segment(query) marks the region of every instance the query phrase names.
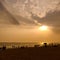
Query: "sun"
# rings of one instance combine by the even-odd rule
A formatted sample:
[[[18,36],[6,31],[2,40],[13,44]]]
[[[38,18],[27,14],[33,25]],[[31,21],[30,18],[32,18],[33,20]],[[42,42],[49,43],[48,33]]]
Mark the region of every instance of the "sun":
[[[44,25],[42,26],[41,27],[40,25],[39,30],[44,31],[48,30],[48,27]]]

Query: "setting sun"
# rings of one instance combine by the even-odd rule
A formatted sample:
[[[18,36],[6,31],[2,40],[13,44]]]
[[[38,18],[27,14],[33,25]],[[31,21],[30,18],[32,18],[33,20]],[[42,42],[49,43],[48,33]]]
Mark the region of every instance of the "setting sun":
[[[40,26],[39,29],[43,31],[48,30],[48,27],[44,25],[42,26]]]

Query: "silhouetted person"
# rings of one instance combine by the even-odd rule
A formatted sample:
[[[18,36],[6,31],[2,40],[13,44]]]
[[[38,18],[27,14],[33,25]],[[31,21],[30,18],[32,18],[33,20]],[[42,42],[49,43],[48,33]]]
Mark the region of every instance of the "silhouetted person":
[[[33,47],[40,47],[40,45],[36,45]]]
[[[1,48],[0,47],[0,49],[1,49]]]
[[[26,48],[23,46],[21,46],[21,48]]]
[[[6,48],[6,46],[3,46],[2,49],[5,50]]]
[[[47,43],[44,43],[44,47],[47,47]]]

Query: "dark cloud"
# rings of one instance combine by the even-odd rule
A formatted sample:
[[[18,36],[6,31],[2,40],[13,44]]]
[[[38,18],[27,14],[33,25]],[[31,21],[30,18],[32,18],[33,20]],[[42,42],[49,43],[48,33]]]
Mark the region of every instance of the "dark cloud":
[[[27,42],[32,41],[38,41],[38,39],[40,43],[41,39],[43,43],[44,40],[47,40],[51,42],[52,39],[53,41],[53,42],[60,40],[60,0],[0,0],[0,24],[3,24],[1,25],[0,26],[0,40],[3,41],[9,41],[7,42],[12,41],[16,41],[17,43],[17,40],[21,42],[24,41],[29,41]],[[48,31],[46,35],[45,35],[45,32],[43,35],[41,32],[38,28],[41,26],[39,25],[46,25],[50,27],[52,27],[51,30]],[[9,25],[4,25],[7,24]],[[51,32],[51,36],[50,34]],[[47,37],[44,36],[46,36],[47,35]]]
[[[56,26],[56,27],[60,26],[60,11],[56,11],[51,13],[49,12],[46,16],[46,17],[41,19],[39,22],[44,23],[49,25]]]
[[[16,15],[15,17],[18,21],[18,22],[22,24],[20,25],[26,25],[30,24],[31,26],[31,24],[34,25],[35,24],[33,20],[32,19],[28,19],[28,18]]]
[[[59,3],[60,1],[59,0],[55,0],[55,1],[54,0],[47,0],[45,1],[43,0],[41,1],[41,0],[36,0],[34,4],[34,0],[31,1],[31,0],[28,1],[28,0],[4,0],[4,3],[6,5],[6,8],[8,8],[8,10],[7,10],[8,12],[7,13],[5,8],[3,9],[3,7],[1,7],[1,4],[0,5],[1,8],[0,8],[1,11],[1,9],[4,10],[4,13],[3,14],[6,12],[6,15],[8,13],[9,15],[8,16],[9,16],[9,21],[12,22],[13,24],[36,24],[36,23],[34,23],[34,21],[37,22],[37,26],[39,22],[40,24],[47,24],[47,25],[58,26],[60,25],[60,12],[58,11],[60,9],[59,6],[60,6],[60,3]],[[38,3],[42,3],[43,2],[44,4],[38,4]],[[36,3],[37,7],[35,6]],[[31,7],[33,7],[32,9]],[[11,12],[10,14],[9,12]],[[43,17],[41,18],[41,16]],[[33,3],[31,4],[31,3]],[[48,4],[48,3],[50,3]],[[7,6],[7,5],[9,5]],[[55,10],[57,10],[55,11]],[[52,12],[52,11],[54,11]],[[5,17],[5,18],[7,18]],[[8,21],[8,20],[6,19]],[[59,8],[59,9],[58,9]],[[41,13],[41,14],[40,13]],[[40,15],[39,15],[40,14]],[[4,15],[3,15],[4,16]],[[11,20],[12,19],[12,20]],[[35,21],[36,20],[36,21]]]
[[[19,24],[19,23],[12,14],[11,15],[0,1],[0,24]]]
[[[43,25],[53,26],[52,27],[54,28],[52,30],[56,33],[60,33],[60,11],[53,11],[55,12],[51,12],[47,13],[46,17],[40,18],[38,16],[34,15],[32,15],[32,18],[37,20],[37,21]]]
[[[60,3],[59,5],[60,0],[45,0],[47,1],[43,0],[4,0],[4,3],[6,7],[7,8],[11,11],[9,12],[13,12],[13,14],[18,15],[24,16],[25,17],[30,18],[31,14],[29,13],[32,12],[34,14],[39,16],[40,18],[45,17],[47,12],[52,11],[59,10],[60,8],[59,7]],[[58,8],[59,8],[59,9],[58,10]]]
[[[30,25],[35,23],[30,19],[26,18],[28,17],[24,17],[17,15],[13,15],[13,13],[9,13],[11,12],[7,10],[4,5],[0,2],[0,24],[3,24],[1,23],[6,24],[12,24],[19,25],[23,25],[30,24]],[[13,1],[8,0],[11,2]],[[3,2],[3,1],[2,0],[2,2]],[[5,1],[4,0],[4,2],[5,2]]]
[[[8,1],[10,3],[16,3],[18,1],[16,0],[5,0]]]
[[[56,12],[51,12],[47,13],[46,17],[41,18],[36,15],[35,15],[30,16],[34,19],[35,19],[40,23],[48,25],[57,26],[59,27],[60,25],[60,11],[54,11]]]
[[[60,11],[56,11],[51,13],[49,12],[44,19],[43,17],[42,19],[45,24],[46,24],[54,26],[58,26],[56,27],[60,26]]]

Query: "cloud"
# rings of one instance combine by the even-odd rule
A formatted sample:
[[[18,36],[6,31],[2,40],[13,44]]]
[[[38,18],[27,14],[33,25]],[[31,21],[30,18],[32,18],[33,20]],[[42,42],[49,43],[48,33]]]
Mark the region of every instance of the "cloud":
[[[46,17],[42,18],[38,19],[40,18],[37,18],[37,21],[42,24],[45,25],[51,26],[53,31],[54,32],[60,34],[60,11],[53,11],[55,12],[51,12],[47,13]]]
[[[44,18],[40,18],[37,16],[32,16],[33,19],[35,19],[40,23],[50,25],[55,26],[59,26],[60,24],[60,11],[54,11],[56,12],[51,12],[47,13],[45,17]]]
[[[17,40],[21,42],[22,41],[26,41],[27,38],[28,36],[28,40],[27,41],[37,41],[40,39],[43,41],[46,40],[50,41],[48,40],[52,41],[50,40],[57,41],[60,39],[60,0],[0,0],[3,5],[5,8],[4,10],[1,6],[0,4],[1,9],[0,7],[0,14],[1,12],[0,17],[0,23],[2,21],[3,23],[4,25],[4,23],[8,24],[6,28],[5,24],[2,28],[0,24],[0,31],[1,35],[0,33],[1,39],[0,37],[1,41],[5,41],[3,40],[8,41],[12,41],[10,40],[18,42],[17,41]],[[38,32],[35,30],[36,26],[41,25],[43,24],[44,26],[44,24],[50,26],[54,27],[53,28],[51,31],[53,31],[50,38],[50,36],[49,36],[46,38]],[[12,25],[12,26],[10,26],[9,27],[9,23],[11,25]],[[17,24],[19,25],[17,27],[16,23]],[[2,18],[2,19],[1,21],[1,16]],[[22,24],[23,26],[24,27],[21,26]],[[12,24],[16,24],[14,25],[13,25]],[[8,35],[8,39],[7,37]],[[35,38],[36,36],[36,40]],[[48,33],[47,34],[48,36]]]
[[[12,11],[14,11],[15,14],[20,15],[26,17],[30,17],[31,15],[31,13],[29,12],[31,12],[36,15],[37,15],[41,18],[45,16],[47,12],[48,13],[50,11],[55,11],[57,6],[59,9],[58,5],[60,5],[59,2],[60,4],[60,0],[5,0],[5,4],[9,4],[8,5],[7,7]],[[8,7],[8,6],[9,6],[10,7]]]
[[[14,24],[18,25],[19,23],[11,13],[10,15],[10,13],[4,6],[0,1],[0,24]]]
[[[20,21],[18,22],[25,25],[26,24],[33,24],[40,25],[41,23],[41,19],[44,23],[44,19],[45,19],[47,19],[43,17],[47,17],[46,16],[50,14],[47,13],[55,14],[52,12],[59,11],[60,11],[60,0],[5,0],[2,2],[6,9],[14,16],[16,16],[14,17],[18,20],[16,21]],[[52,16],[50,17],[48,16],[48,22],[49,21],[50,21],[53,19],[49,20]],[[55,21],[56,21],[56,20],[55,19]],[[39,23],[39,21],[40,21],[40,22]],[[46,21],[47,21],[47,20],[46,20]]]

